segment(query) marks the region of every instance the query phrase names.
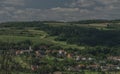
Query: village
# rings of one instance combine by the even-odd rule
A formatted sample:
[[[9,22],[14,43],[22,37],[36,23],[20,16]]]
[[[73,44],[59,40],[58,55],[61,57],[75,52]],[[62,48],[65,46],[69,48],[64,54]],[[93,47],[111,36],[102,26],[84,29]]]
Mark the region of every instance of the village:
[[[39,46],[40,50],[33,50],[31,46],[30,46],[28,50],[16,50],[15,52],[16,56],[18,56],[22,55],[27,54],[27,56],[29,56],[33,54],[34,55],[36,55],[34,56],[40,59],[43,58],[47,56],[51,56],[55,58],[55,59],[62,60],[71,59],[73,63],[73,65],[66,65],[68,66],[64,69],[67,71],[77,71],[75,72],[79,71],[78,72],[82,70],[98,71],[105,71],[103,72],[110,71],[120,71],[120,56],[109,56],[105,59],[101,60],[97,59],[94,57],[89,56],[85,56],[78,54],[76,53],[78,52],[74,52],[70,53],[64,50],[65,49],[61,49],[57,50],[53,49],[52,50],[45,46],[40,46],[40,48]],[[36,71],[39,67],[41,65],[33,64],[31,66],[31,70],[34,71]],[[77,64],[74,64],[75,63]]]

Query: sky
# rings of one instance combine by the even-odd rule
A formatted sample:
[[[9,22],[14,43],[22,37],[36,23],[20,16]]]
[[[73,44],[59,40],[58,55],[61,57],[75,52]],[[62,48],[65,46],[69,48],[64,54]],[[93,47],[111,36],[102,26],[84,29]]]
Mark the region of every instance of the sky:
[[[120,19],[120,0],[0,0],[0,22],[9,21],[77,21],[81,20],[96,19]]]

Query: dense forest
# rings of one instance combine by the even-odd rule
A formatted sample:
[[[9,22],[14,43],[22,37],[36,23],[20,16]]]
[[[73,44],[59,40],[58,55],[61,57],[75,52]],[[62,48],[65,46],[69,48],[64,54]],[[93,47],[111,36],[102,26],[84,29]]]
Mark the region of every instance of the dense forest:
[[[39,28],[46,31],[51,35],[54,35],[59,37],[55,39],[58,40],[63,41],[67,41],[67,43],[71,43],[79,45],[83,45],[94,46],[98,45],[109,46],[119,46],[120,42],[119,43],[120,39],[120,31],[118,30],[100,30],[92,28],[85,28],[81,27],[83,28],[76,26],[67,26],[55,27],[51,27],[47,26],[49,27],[45,27],[45,29],[41,27]]]

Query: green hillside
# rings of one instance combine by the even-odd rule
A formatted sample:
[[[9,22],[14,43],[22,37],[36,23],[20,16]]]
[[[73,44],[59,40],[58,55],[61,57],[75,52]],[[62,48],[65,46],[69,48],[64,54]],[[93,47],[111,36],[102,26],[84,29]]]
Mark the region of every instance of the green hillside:
[[[59,71],[63,73],[64,74],[79,74],[81,73],[86,74],[90,74],[90,73],[94,74],[101,73],[99,74],[107,73],[111,70],[110,73],[114,73],[115,72],[119,74],[120,70],[116,70],[116,66],[120,67],[118,66],[119,62],[117,61],[109,60],[108,57],[113,56],[111,57],[116,57],[120,56],[120,27],[120,21],[116,20],[116,21],[98,21],[86,20],[88,21],[70,22],[54,22],[46,21],[42,22],[38,21],[30,22],[13,22],[1,23],[0,26],[0,73],[5,74],[34,74],[39,74],[37,73],[44,74],[53,73],[57,71]],[[109,66],[107,65],[111,65],[115,66],[115,69],[110,69],[106,70],[108,71],[103,71],[101,67],[102,66]],[[81,60],[77,61],[75,60],[77,56],[80,56]],[[82,58],[92,59],[92,61],[90,60],[82,60]],[[34,66],[38,69],[34,70],[33,70],[32,66]],[[94,65],[96,65],[100,68],[94,68]],[[60,55],[60,51],[65,53],[64,54]],[[30,46],[32,50],[34,51],[30,50]],[[102,59],[102,64],[101,62]]]

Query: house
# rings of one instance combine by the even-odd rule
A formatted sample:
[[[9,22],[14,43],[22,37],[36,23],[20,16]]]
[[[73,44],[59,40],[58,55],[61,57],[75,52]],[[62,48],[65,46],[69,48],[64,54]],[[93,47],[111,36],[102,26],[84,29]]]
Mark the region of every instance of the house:
[[[30,45],[29,47],[29,51],[33,51],[32,47]]]
[[[16,52],[16,55],[18,55],[26,53],[30,53],[34,50],[30,47],[32,46],[29,46],[29,49],[25,50],[21,49],[23,50],[16,50],[15,54]]]
[[[58,71],[57,71],[52,74],[62,74],[62,72]]]
[[[109,70],[120,70],[120,67],[117,65],[110,64],[106,65],[109,67]]]
[[[102,66],[100,67],[102,71],[111,71],[114,70],[112,71],[116,70],[120,70],[120,67],[116,65],[110,64],[106,64],[108,65]]]
[[[94,59],[90,57],[89,56],[88,61],[92,61]]]
[[[120,56],[111,56],[107,58],[108,60],[119,61],[120,63]]]
[[[68,52],[67,57],[67,58],[71,59],[72,58],[72,54],[69,54]]]
[[[67,55],[67,53],[68,52],[64,51],[64,54]]]
[[[74,67],[70,66],[70,68],[69,66],[67,70],[70,71],[80,71],[80,68],[77,66]]]
[[[53,54],[59,52],[56,50],[52,50],[51,53]]]
[[[46,50],[45,52],[47,55],[51,53],[53,51],[51,50]]]
[[[81,69],[85,69],[86,67],[87,66],[83,64],[80,64],[77,66]]]
[[[107,66],[100,66],[101,71],[108,71],[109,69],[109,67]]]
[[[39,51],[35,51],[36,56],[40,56],[40,52]]]
[[[63,50],[59,50],[58,53],[58,57],[65,57],[66,56],[66,52]]]
[[[118,66],[115,67],[117,68],[115,69],[120,70],[120,67]]]
[[[92,70],[96,70],[101,67],[97,64],[93,64],[91,66],[90,64],[87,68]]]
[[[36,52],[35,50],[35,53],[37,57],[41,57],[45,56],[45,52],[41,50],[37,50]]]
[[[59,55],[60,55],[64,54],[64,50],[60,50],[58,51]]]
[[[36,71],[38,69],[38,65],[31,65],[31,69],[32,71]]]
[[[16,54],[17,55],[23,54],[23,51],[22,50],[18,50],[15,52]]]
[[[76,56],[75,59],[76,61],[80,61],[81,59],[81,57],[80,56]]]
[[[84,57],[80,59],[83,61],[86,61],[87,59],[88,58]]]

